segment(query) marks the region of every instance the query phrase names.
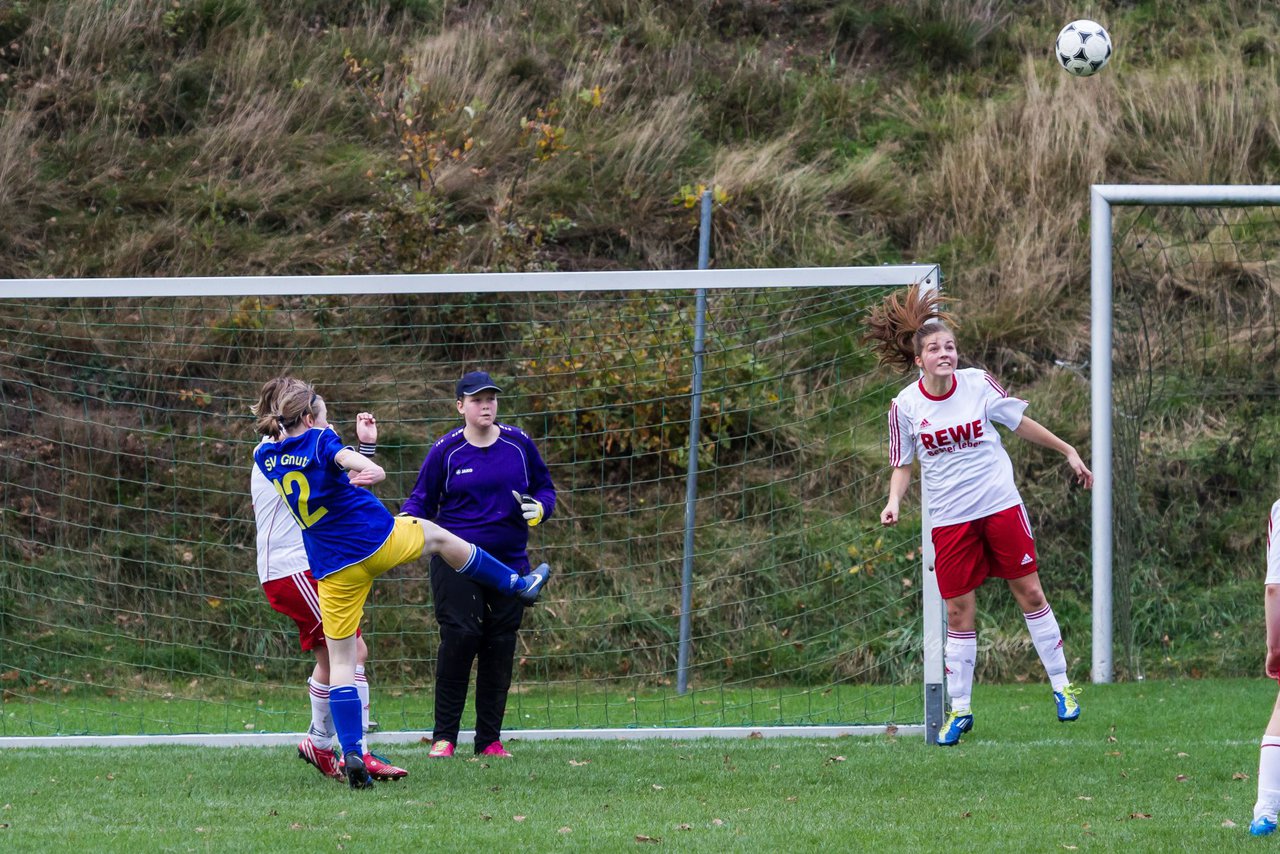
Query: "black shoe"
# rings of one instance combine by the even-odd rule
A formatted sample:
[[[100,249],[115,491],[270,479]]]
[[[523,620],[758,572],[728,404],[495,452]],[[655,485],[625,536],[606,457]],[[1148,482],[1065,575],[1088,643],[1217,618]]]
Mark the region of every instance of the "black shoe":
[[[353,751],[345,754],[343,761],[345,774],[350,787],[354,789],[365,789],[374,787],[373,779],[366,769],[362,756],[358,752]]]
[[[546,563],[542,563],[523,578],[528,582],[526,588],[518,594],[518,598],[527,606],[535,604],[552,571],[550,566]]]

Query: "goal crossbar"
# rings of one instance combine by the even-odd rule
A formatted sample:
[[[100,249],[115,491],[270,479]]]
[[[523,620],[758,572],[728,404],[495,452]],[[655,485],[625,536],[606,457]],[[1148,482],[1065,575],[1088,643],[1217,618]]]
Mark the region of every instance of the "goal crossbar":
[[[489,273],[289,276],[188,277],[64,279],[0,279],[0,296],[11,298],[38,297],[43,299],[121,297],[350,295],[410,293],[474,293],[575,292],[591,290],[712,289],[782,287],[896,286],[905,283],[939,282],[938,264],[864,267],[728,269],[656,271]]]

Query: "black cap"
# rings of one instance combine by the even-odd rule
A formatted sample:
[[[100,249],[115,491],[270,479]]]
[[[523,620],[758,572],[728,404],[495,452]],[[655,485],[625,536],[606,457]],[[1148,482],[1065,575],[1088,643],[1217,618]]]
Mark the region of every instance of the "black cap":
[[[459,400],[466,395],[473,395],[485,390],[492,390],[499,393],[503,390],[494,383],[489,374],[483,371],[473,371],[462,376],[456,384],[456,395]]]

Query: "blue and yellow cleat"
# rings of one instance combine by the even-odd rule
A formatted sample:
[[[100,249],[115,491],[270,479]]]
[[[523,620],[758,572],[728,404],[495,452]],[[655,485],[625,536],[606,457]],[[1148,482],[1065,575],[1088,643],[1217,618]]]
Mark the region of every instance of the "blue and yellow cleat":
[[[973,716],[971,712],[960,713],[952,711],[948,716],[937,736],[936,743],[940,746],[953,746],[958,744],[962,735],[972,730],[973,726]]]
[[[1252,821],[1249,827],[1250,834],[1256,836],[1266,836],[1271,834],[1277,830],[1277,820],[1264,816],[1259,816]]]
[[[1077,697],[1081,691],[1068,682],[1060,692],[1053,692],[1056,703],[1058,720],[1062,722],[1072,722],[1079,718],[1081,711],[1081,707]]]

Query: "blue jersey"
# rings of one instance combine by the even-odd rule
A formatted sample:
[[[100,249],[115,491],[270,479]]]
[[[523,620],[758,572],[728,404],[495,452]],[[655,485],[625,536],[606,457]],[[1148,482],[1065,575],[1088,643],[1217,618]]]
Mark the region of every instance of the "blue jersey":
[[[498,440],[486,447],[474,446],[465,439],[464,428],[457,428],[439,439],[428,452],[413,490],[401,509],[403,513],[431,520],[460,537],[479,546],[517,571],[528,571],[527,545],[529,528],[511,491],[532,495],[543,504],[545,519],[551,516],[555,506],[556,492],[548,470],[530,437],[517,427],[498,423]]]
[[[380,548],[390,535],[394,524],[393,516],[371,492],[349,484],[347,474],[336,462],[336,456],[344,447],[336,433],[330,429],[312,428],[298,436],[261,444],[254,452],[255,463],[285,500],[302,531],[304,545],[312,573],[318,579],[366,559]]]

